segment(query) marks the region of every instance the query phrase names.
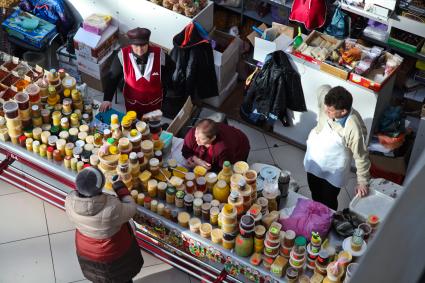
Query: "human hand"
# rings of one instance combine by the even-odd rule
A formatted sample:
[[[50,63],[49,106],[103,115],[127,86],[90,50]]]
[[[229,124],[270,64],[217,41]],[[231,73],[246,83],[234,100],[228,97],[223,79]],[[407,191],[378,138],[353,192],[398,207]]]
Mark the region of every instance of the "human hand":
[[[189,157],[186,161],[187,161],[187,166],[191,168],[195,167],[196,165],[195,161],[194,160],[194,156],[191,156],[193,157]]]
[[[104,112],[108,110],[112,107],[112,102],[108,101],[103,101],[100,106],[99,109],[100,112]]]
[[[195,165],[201,166],[207,169],[208,170],[212,169],[211,168],[211,164],[210,164],[203,160],[195,156],[194,155],[193,159],[195,163]]]
[[[356,188],[356,194],[360,196],[361,197],[362,197],[366,196],[369,192],[369,186],[367,185],[362,184],[358,184]]]

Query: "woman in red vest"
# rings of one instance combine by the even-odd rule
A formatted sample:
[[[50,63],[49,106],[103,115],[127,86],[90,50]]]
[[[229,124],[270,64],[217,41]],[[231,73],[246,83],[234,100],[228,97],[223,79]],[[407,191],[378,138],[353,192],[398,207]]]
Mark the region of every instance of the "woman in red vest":
[[[165,56],[160,48],[149,45],[149,40],[151,32],[145,28],[135,28],[127,32],[127,36],[129,40],[129,45],[121,49],[117,54],[112,64],[108,77],[108,86],[105,91],[104,96],[104,100],[99,108],[101,112],[108,110],[112,105],[112,99],[120,81],[124,76],[124,83],[123,94],[127,111],[137,111],[139,118],[144,114],[161,108],[163,97],[163,92],[161,78],[161,68],[164,64]]]

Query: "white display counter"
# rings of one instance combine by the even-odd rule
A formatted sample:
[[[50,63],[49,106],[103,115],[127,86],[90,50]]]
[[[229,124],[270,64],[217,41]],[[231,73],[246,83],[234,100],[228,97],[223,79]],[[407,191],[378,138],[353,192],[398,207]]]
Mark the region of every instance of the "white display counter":
[[[186,25],[193,21],[197,21],[208,31],[212,30],[213,26],[213,2],[209,1],[207,6],[194,17],[190,18],[172,11],[161,6],[155,4],[146,0],[128,0],[124,1],[108,0],[68,0],[80,14],[83,19],[94,13],[108,14],[114,17],[119,23],[119,27],[120,33],[124,33],[130,29],[137,27],[144,27],[151,30],[151,41],[169,50],[173,48],[172,40],[175,35],[183,30]]]

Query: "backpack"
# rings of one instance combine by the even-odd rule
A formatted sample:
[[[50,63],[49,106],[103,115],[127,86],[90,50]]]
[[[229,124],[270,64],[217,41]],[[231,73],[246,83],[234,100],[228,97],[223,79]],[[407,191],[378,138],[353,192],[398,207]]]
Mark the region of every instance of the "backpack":
[[[347,36],[348,26],[346,19],[347,19],[347,15],[343,12],[340,6],[338,6],[335,11],[330,24],[329,24],[325,30],[325,33],[340,39],[344,38]]]

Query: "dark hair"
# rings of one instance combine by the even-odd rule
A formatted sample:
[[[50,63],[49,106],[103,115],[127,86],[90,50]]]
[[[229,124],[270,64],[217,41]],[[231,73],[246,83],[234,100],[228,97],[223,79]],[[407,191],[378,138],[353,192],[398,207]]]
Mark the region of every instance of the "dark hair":
[[[347,91],[344,87],[338,86],[329,90],[325,97],[324,102],[326,106],[332,106],[337,110],[344,110],[350,111],[352,106],[353,98],[350,92]]]
[[[213,138],[217,135],[217,131],[218,131],[216,122],[211,119],[202,119],[196,123],[196,129],[200,130],[208,139],[212,139]]]

